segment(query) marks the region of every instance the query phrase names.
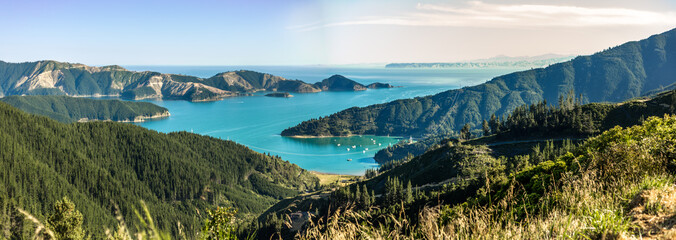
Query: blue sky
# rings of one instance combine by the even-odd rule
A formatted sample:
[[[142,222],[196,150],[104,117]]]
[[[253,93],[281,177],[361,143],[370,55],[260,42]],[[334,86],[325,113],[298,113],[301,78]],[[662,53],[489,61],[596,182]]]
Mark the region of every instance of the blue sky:
[[[606,1],[567,0],[533,1],[529,0],[441,1],[348,0],[336,1],[87,1],[73,0],[51,1],[16,1],[0,0],[0,60],[15,62],[49,59],[95,65],[117,64],[122,65],[289,65],[456,61],[490,57],[495,55],[528,56],[550,53],[569,54],[589,54],[627,41],[640,39],[676,27],[676,0],[629,1],[625,0]]]

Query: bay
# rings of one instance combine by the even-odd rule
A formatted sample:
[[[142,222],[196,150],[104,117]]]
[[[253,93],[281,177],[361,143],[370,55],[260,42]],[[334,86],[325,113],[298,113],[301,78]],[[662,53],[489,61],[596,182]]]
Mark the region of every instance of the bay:
[[[381,89],[353,92],[291,93],[295,96],[291,98],[281,98],[267,97],[261,92],[250,96],[227,98],[220,101],[202,102],[147,100],[169,109],[171,116],[162,120],[143,122],[136,125],[162,132],[188,131],[234,141],[247,146],[255,151],[277,155],[308,170],[331,173],[361,175],[366,169],[378,167],[372,157],[379,150],[400,141],[402,137],[407,140],[409,136],[388,137],[384,136],[364,136],[321,138],[292,138],[279,136],[280,132],[305,120],[328,115],[350,107],[359,107],[392,101],[398,99],[429,95],[448,90],[482,83],[496,76],[512,72],[520,69],[392,69],[381,67],[337,67],[315,66],[125,66],[128,70],[143,71],[151,71],[209,77],[221,72],[244,69],[262,72],[312,83],[322,80],[334,74],[340,74],[363,84],[378,82],[388,83],[403,87],[388,89]]]

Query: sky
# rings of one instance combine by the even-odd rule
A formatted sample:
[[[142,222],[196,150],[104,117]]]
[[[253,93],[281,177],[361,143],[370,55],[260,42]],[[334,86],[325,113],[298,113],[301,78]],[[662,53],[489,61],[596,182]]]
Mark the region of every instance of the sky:
[[[11,62],[33,61],[46,59],[95,65],[322,65],[404,62],[448,62],[487,58],[499,55],[516,56],[532,56],[551,53],[567,55],[586,55],[629,41],[639,40],[676,27],[676,0],[532,0],[430,1],[352,0],[309,1],[305,0],[270,1],[250,0],[242,1],[172,0],[154,1],[134,0],[102,1],[80,0],[0,0],[0,60]]]

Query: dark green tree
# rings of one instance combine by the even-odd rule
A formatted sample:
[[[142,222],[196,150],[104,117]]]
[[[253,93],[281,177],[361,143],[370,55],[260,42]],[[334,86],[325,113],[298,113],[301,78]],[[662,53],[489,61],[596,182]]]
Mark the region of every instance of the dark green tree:
[[[469,140],[471,138],[471,134],[470,129],[471,128],[470,124],[465,124],[461,130],[460,135],[460,139],[467,140]]]
[[[485,136],[486,136],[490,135],[491,131],[489,125],[489,123],[485,120],[483,120],[482,127],[484,135]]]
[[[372,204],[371,199],[371,195],[370,197],[369,192],[366,185],[363,185],[363,190],[361,191],[362,195],[361,199],[362,199],[363,202],[365,207],[369,207]]]
[[[405,195],[405,201],[406,203],[410,203],[413,202],[413,194],[412,187],[410,179],[407,184]]]
[[[496,114],[492,114],[490,120],[489,125],[491,129],[491,132],[494,134],[498,133],[500,130],[500,120],[494,115]]]

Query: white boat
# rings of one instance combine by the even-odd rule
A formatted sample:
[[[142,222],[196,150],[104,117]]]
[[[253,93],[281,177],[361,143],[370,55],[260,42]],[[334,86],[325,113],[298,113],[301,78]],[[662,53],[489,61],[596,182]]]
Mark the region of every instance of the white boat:
[[[350,151],[350,148],[347,148],[347,151]]]
[[[341,146],[341,144],[337,144],[337,146]]]
[[[353,145],[352,148],[356,148],[356,145]]]
[[[352,161],[352,159],[347,159],[347,161]]]

